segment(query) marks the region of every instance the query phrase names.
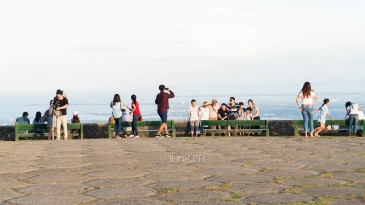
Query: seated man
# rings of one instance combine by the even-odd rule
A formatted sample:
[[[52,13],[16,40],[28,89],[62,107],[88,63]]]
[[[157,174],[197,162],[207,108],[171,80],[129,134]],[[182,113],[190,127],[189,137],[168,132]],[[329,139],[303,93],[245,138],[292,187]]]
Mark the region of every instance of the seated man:
[[[13,122],[15,124],[13,125],[18,124],[30,124],[30,121],[28,117],[28,113],[27,112],[23,112],[23,116],[21,117],[16,118]],[[23,130],[19,132],[23,134],[28,132],[27,130]]]
[[[127,114],[125,109],[122,109],[122,122],[126,121],[127,122],[132,122],[133,119],[131,115]],[[131,131],[132,129],[132,127],[123,127],[123,131]],[[124,135],[124,137],[128,138],[128,135]]]

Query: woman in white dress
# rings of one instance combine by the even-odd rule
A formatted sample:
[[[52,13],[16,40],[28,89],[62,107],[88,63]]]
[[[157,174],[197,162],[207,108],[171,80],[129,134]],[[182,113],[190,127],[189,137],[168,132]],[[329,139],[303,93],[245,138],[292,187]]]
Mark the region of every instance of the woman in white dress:
[[[320,116],[319,114],[318,122],[320,122],[320,127],[317,127],[314,131],[314,136],[320,136],[318,135],[321,131],[325,130],[326,115],[327,116],[328,116],[332,119],[330,120],[334,120],[330,114],[328,107],[330,105],[330,101],[327,97],[326,99],[324,99],[322,106],[320,108],[316,109],[316,111],[320,111]]]

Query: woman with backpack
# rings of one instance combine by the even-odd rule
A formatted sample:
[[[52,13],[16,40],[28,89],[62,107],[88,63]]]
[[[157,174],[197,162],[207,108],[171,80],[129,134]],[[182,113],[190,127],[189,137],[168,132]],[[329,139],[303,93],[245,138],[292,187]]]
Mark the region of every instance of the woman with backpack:
[[[116,139],[120,139],[121,138],[119,135],[119,134],[121,130],[122,121],[121,119],[122,113],[121,109],[122,107],[121,100],[119,94],[115,94],[113,100],[110,105],[110,106],[112,109],[112,114],[115,121],[114,132],[114,136]]]

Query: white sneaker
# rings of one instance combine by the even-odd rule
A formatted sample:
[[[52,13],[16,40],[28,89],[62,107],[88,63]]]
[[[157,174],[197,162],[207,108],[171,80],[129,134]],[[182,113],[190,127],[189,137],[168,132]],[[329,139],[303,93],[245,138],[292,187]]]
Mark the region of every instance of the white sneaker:
[[[139,135],[137,135],[132,138],[139,138]]]
[[[157,135],[154,137],[159,138],[164,138],[164,135],[163,137],[160,133],[160,135]]]
[[[167,133],[165,136],[166,138],[170,138],[171,136],[170,137]]]

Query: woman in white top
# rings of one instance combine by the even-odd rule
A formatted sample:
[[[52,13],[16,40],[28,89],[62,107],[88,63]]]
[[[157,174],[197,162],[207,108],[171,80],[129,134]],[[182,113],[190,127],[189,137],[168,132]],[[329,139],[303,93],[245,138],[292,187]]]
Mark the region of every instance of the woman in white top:
[[[203,107],[200,107],[200,120],[209,120],[209,103],[206,101],[204,101]]]
[[[190,124],[190,128],[191,136],[192,138],[194,135],[194,130],[197,138],[199,133],[200,135],[199,123],[200,115],[199,108],[200,107],[196,106],[196,102],[193,98],[193,100],[191,100],[191,105],[188,110],[188,116]]]
[[[303,86],[296,99],[296,102],[298,106],[299,110],[302,114],[304,123],[303,124],[304,127],[305,137],[307,137],[307,133],[308,121],[310,125],[310,136],[313,137],[314,126],[313,123],[313,110],[314,112],[313,103],[313,98],[318,101],[318,98],[314,92],[311,88],[311,84],[309,82],[305,82]],[[302,104],[300,104],[300,99],[302,100]]]
[[[328,106],[330,105],[330,101],[327,97],[326,99],[324,99],[322,106],[320,108],[316,109],[316,111],[320,111],[320,114],[318,118],[318,122],[320,122],[320,127],[317,127],[314,131],[314,135],[316,136],[320,136],[317,134],[325,129],[326,116],[328,116],[332,119],[330,120],[334,120],[330,114],[329,111]]]
[[[345,118],[346,119],[348,119],[348,131],[349,137],[354,136],[356,135],[357,131],[357,126],[359,118],[359,114],[362,110],[360,106],[359,105],[355,103],[348,102],[345,104],[346,108],[347,114]],[[353,132],[351,136],[351,128],[353,124]]]

